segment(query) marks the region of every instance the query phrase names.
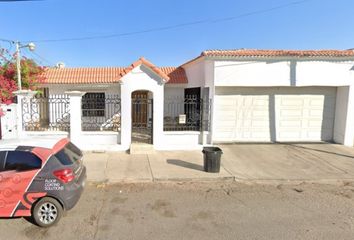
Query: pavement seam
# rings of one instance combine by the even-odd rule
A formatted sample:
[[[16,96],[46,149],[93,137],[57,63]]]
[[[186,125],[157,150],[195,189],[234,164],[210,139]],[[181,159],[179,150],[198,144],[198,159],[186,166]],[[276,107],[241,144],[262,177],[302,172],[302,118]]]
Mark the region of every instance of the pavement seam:
[[[98,212],[98,216],[96,224],[96,230],[95,228],[94,238],[92,239],[97,239],[97,234],[99,229],[99,225],[103,209],[106,202],[106,197],[104,197],[102,203],[102,205]],[[106,195],[105,191],[103,189],[104,195]]]
[[[322,161],[326,163],[330,166],[346,174],[351,174],[346,171],[347,170],[341,169],[341,168],[334,165],[321,157],[318,156],[311,152],[311,150],[307,149],[303,150],[307,152],[311,155],[320,161]]]
[[[105,180],[105,182],[109,181],[108,170],[107,171],[108,167],[109,156],[108,155],[106,162],[104,170]]]
[[[231,174],[229,175],[235,179],[236,179],[236,176],[230,171],[222,164],[221,167],[229,174]]]
[[[149,166],[151,176],[152,180],[153,183],[155,180],[155,178],[153,174],[151,165],[149,157],[149,154],[147,154],[147,158]]]

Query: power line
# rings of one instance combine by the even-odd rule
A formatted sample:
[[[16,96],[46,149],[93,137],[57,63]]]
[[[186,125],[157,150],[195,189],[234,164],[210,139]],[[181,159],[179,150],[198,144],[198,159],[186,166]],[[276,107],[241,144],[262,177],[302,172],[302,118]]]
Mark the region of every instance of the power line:
[[[50,61],[44,57],[35,52],[31,51],[30,50],[26,48],[26,53],[31,55],[31,59],[32,58],[36,60],[41,64],[44,65],[43,63],[45,62],[46,63],[50,66],[54,66],[55,64],[54,65],[52,61]]]
[[[50,61],[40,55],[35,52],[31,52],[31,54],[36,56],[43,61],[49,64],[50,65],[54,66],[56,64],[52,64],[54,63]]]
[[[15,42],[14,40],[4,39],[0,38],[0,41],[11,43],[11,44]]]
[[[104,39],[120,37],[129,36],[147,33],[163,31],[180,28],[190,26],[210,23],[212,24],[222,22],[231,21],[249,16],[261,14],[281,9],[290,7],[295,5],[299,5],[314,0],[300,0],[294,1],[289,3],[280,5],[273,7],[245,13],[238,15],[229,17],[214,19],[206,19],[192,22],[188,22],[179,24],[160,27],[152,28],[144,30],[121,33],[115,33],[106,35],[88,36],[68,38],[54,39],[47,39],[31,40],[21,41],[24,42],[30,42],[43,43],[58,42],[81,41],[87,40]]]
[[[38,61],[40,58],[40,62],[45,62],[49,64],[50,65],[54,65],[56,64],[52,64],[54,63],[50,61],[38,54],[38,53],[30,51],[26,48],[25,49],[28,55],[28,52],[32,57]],[[11,54],[11,52],[14,46],[14,41],[6,39],[1,39],[0,37],[0,41],[3,41],[9,43],[10,46],[9,47],[6,51],[10,56]],[[12,55],[12,58],[8,60],[7,61],[7,62],[11,62],[14,58]],[[1,44],[0,47],[1,49]],[[1,0],[0,1],[1,3]]]
[[[32,1],[45,1],[43,0],[0,0],[0,2],[17,2]]]

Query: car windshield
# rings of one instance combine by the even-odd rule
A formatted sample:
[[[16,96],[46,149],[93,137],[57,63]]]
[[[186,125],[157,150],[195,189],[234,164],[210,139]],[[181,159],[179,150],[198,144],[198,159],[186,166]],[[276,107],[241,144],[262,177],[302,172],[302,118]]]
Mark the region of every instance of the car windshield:
[[[82,156],[82,152],[73,144],[69,142],[63,149],[55,154],[55,157],[64,165],[70,165],[77,162]]]

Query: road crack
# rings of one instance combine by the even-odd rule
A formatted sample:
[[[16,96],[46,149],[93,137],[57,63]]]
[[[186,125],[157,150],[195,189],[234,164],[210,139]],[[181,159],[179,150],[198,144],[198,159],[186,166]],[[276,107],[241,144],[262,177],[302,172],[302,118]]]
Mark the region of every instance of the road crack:
[[[94,238],[92,239],[96,239],[99,228],[100,221],[102,213],[102,212],[107,201],[106,195],[107,195],[105,190],[103,190],[103,199],[102,204],[99,210],[98,209],[98,214],[97,218],[95,231],[94,234]]]

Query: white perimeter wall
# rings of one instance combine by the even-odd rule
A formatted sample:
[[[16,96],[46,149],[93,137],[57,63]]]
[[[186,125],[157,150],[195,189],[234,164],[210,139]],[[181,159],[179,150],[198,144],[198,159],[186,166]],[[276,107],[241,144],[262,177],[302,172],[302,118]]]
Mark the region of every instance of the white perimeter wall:
[[[317,86],[324,86],[322,85],[331,86],[341,86],[352,85],[354,82],[354,61],[333,61],[329,62],[321,61],[298,61],[296,65],[296,86],[306,86],[310,85]]]
[[[215,85],[218,86],[290,86],[290,61],[281,61],[283,62],[267,60],[269,61],[215,61]]]
[[[353,146],[354,136],[354,91],[353,86],[345,86],[343,87],[338,87],[337,90],[336,106],[335,113],[335,118],[333,136],[334,141],[348,146]]]
[[[239,60],[215,60],[215,77],[214,81],[216,86],[341,86],[350,85],[353,83],[354,75],[353,66],[354,68],[354,61],[345,61],[333,60],[329,61],[297,60],[296,59],[290,60],[265,59],[261,60],[243,61]]]

